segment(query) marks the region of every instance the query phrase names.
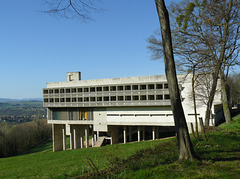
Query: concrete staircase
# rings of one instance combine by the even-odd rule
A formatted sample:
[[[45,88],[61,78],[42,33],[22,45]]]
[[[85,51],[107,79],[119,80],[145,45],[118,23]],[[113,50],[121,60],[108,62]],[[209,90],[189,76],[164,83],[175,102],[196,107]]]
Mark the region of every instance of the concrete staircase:
[[[101,137],[100,136],[93,147],[101,147],[106,137],[104,136]]]

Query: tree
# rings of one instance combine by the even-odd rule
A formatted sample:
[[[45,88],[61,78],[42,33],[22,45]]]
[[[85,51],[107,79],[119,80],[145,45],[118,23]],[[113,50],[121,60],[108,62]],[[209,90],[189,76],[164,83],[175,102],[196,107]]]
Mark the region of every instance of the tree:
[[[174,52],[179,58],[177,64],[181,65],[181,69],[193,71],[195,69],[188,66],[210,69],[212,72],[212,84],[209,97],[207,104],[207,109],[205,119],[205,125],[209,125],[209,121],[210,113],[216,89],[219,76],[220,76],[222,89],[221,91],[223,96],[222,101],[226,120],[228,123],[231,119],[227,102],[228,102],[226,92],[226,81],[229,68],[234,65],[238,64],[238,56],[240,44],[239,43],[240,35],[239,37],[240,23],[239,19],[240,15],[240,6],[238,0],[222,0],[218,1],[212,0],[190,0],[186,1],[182,1],[178,3],[172,3],[171,8],[171,16],[173,21],[172,26]],[[157,58],[162,55],[161,40],[157,39],[154,36],[149,39],[150,44],[150,48],[154,53],[153,57]]]
[[[181,102],[178,86],[178,82],[176,77],[176,73],[174,60],[172,48],[171,35],[168,12],[166,8],[164,0],[155,0],[157,10],[162,31],[164,44],[163,42],[165,68],[167,79],[169,86],[169,91],[171,99],[172,109],[174,115],[174,119],[177,132],[177,136],[179,147],[179,160],[186,159],[192,160],[196,158],[194,150],[190,139],[186,122]],[[90,1],[75,0],[76,4],[75,4],[70,0],[61,1],[59,0],[58,3],[50,4],[52,8],[45,12],[52,13],[59,13],[63,15],[68,18],[69,14],[66,15],[66,13],[73,12],[70,16],[73,17],[77,15],[84,20],[85,19],[89,19],[89,16],[82,13],[86,10],[84,7],[90,7],[89,10],[94,10],[94,8],[91,8],[93,4],[91,3],[94,1]],[[88,2],[89,2],[91,6],[88,6]]]
[[[167,11],[164,0],[155,0],[161,28],[163,51],[165,67],[165,72],[166,74],[169,87],[170,98],[171,100],[171,105],[174,117],[175,126],[177,131],[177,136],[179,148],[179,160],[186,159],[192,160],[196,158],[195,154],[189,135],[185,117],[181,102],[176,74],[176,71],[174,59],[172,45],[171,33],[169,19],[168,11]]]

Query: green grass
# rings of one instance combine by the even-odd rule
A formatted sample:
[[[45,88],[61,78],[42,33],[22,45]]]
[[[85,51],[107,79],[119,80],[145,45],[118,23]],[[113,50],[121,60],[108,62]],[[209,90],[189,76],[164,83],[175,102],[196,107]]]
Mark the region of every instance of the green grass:
[[[0,159],[0,178],[62,178],[81,177],[82,173],[83,167],[87,168],[89,166],[86,157],[90,158],[98,167],[101,173],[101,178],[240,178],[240,115],[235,117],[234,121],[229,125],[224,124],[207,133],[207,141],[201,139],[192,141],[197,155],[201,159],[192,162],[186,161],[177,162],[178,156],[178,152],[176,139],[149,141],[124,144],[110,145],[103,147],[52,152],[52,143],[49,142],[35,149],[31,150],[28,154],[24,155]],[[86,174],[83,178],[87,177]]]
[[[0,178],[51,178],[61,178],[70,177],[78,175],[82,173],[83,167],[87,168],[88,165],[86,161],[85,157],[91,158],[98,165],[100,169],[106,168],[109,164],[109,161],[111,157],[127,158],[139,150],[151,147],[158,145],[160,141],[147,141],[145,142],[133,143],[125,144],[109,145],[104,147],[98,148],[93,148],[62,151],[56,152],[52,152],[52,144],[53,143],[49,142],[35,149],[31,150],[28,154],[24,155],[6,158],[1,158],[0,161],[1,170],[0,171]]]

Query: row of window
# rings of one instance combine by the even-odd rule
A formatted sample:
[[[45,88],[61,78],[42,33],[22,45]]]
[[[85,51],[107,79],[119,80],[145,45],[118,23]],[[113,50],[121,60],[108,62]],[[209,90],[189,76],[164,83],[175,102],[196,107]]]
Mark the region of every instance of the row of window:
[[[143,84],[137,85],[139,84],[134,85],[116,86],[108,86],[92,87],[74,88],[69,88],[51,89],[45,89],[43,90],[43,94],[51,94],[68,93],[75,93],[90,92],[94,92],[111,91],[118,91],[141,90],[145,90],[164,89],[168,89],[168,84],[164,83],[166,84]]]
[[[58,102],[93,102],[110,101],[135,101],[142,100],[140,101],[151,100],[169,100],[170,98],[169,94],[164,94],[166,95],[143,95],[137,96],[139,95],[131,96],[113,96],[95,97],[87,97],[69,98],[44,98],[44,102],[46,103],[51,102],[49,103]]]

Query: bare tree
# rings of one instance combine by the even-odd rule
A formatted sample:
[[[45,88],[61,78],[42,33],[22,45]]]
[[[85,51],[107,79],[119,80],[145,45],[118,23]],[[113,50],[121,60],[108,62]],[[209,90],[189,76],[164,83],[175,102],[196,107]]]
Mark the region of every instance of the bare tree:
[[[177,132],[177,136],[179,148],[179,160],[187,159],[192,161],[195,157],[196,158],[194,150],[190,139],[188,130],[184,113],[182,106],[179,92],[178,83],[176,75],[176,71],[174,59],[172,45],[171,33],[169,19],[168,11],[167,11],[164,0],[155,0],[161,28],[163,51],[165,67],[165,70],[169,87],[169,91],[170,95],[172,111],[173,111],[175,125]]]
[[[221,79],[222,93],[223,98],[222,102],[226,119],[228,123],[231,119],[227,102],[226,87],[226,79],[229,68],[233,65],[239,64],[238,58],[240,43],[239,44],[240,36],[239,32],[240,28],[240,3],[236,0],[222,0],[218,1],[212,0],[204,1],[206,0],[188,0],[186,1],[181,1],[178,3],[172,3],[170,8],[173,22],[172,25],[173,41],[174,53],[180,57],[177,62],[185,71],[190,65],[192,66],[201,64],[202,67],[209,69],[212,73],[212,78],[213,80],[207,104],[207,108],[205,120],[205,125],[209,125],[209,121],[210,113],[216,89],[219,75]],[[150,44],[150,48],[154,54],[152,58],[157,58],[162,55],[163,51],[161,47],[162,41],[152,36],[149,40]],[[192,65],[192,61],[201,63]]]
[[[50,15],[58,16],[66,18],[71,18],[71,19],[75,18],[79,19],[84,22],[86,22],[90,20],[93,20],[92,15],[93,12],[100,12],[105,10],[98,8],[98,3],[102,1],[99,0],[44,0],[45,5],[48,7],[48,10],[42,12],[49,14]]]

